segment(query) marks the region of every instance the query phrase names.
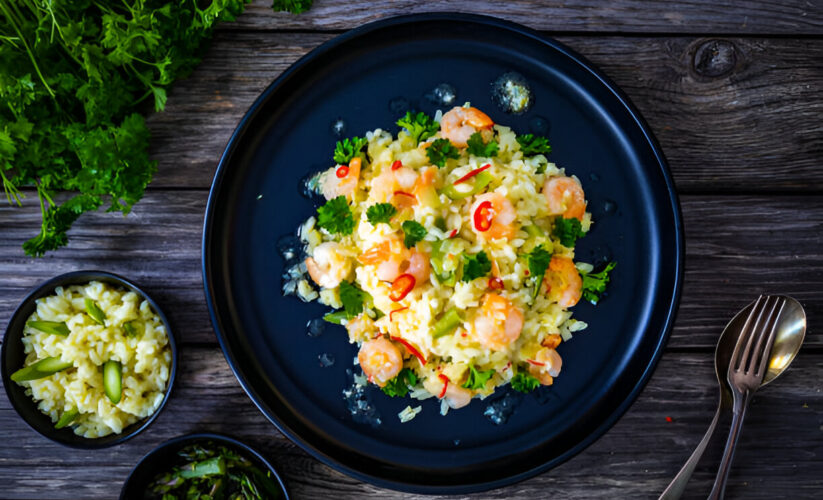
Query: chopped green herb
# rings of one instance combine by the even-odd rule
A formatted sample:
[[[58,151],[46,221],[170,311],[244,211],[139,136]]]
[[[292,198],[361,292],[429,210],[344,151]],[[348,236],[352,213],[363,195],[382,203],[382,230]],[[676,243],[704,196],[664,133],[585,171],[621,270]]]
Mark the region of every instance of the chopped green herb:
[[[486,384],[494,374],[495,370],[491,369],[482,372],[477,370],[474,365],[470,365],[469,375],[466,382],[461,386],[465,388],[475,390],[484,388]]]
[[[447,139],[437,139],[426,149],[426,153],[431,163],[441,168],[445,166],[447,159],[458,159],[460,156],[459,150]]]
[[[95,301],[87,297],[84,301],[86,311],[89,316],[96,322],[101,325],[105,325],[106,314],[98,305]]]
[[[403,222],[401,227],[404,233],[404,245],[408,248],[412,247],[426,236],[427,232],[424,226],[417,222],[412,220],[408,220]]]
[[[581,222],[576,218],[565,218],[561,216],[557,216],[554,222],[554,227],[552,231],[553,236],[559,240],[563,246],[570,248],[574,247],[576,240],[586,234],[582,229]]]
[[[391,217],[397,213],[396,208],[390,203],[378,203],[369,207],[366,213],[368,222],[374,226],[380,223],[390,224]]]
[[[328,202],[317,209],[317,226],[326,230],[333,234],[337,233],[348,235],[352,233],[355,225],[353,216],[345,196],[341,195],[328,201]]]
[[[463,253],[463,274],[461,280],[465,282],[469,282],[475,279],[487,275],[491,270],[491,262],[485,252],[483,251],[473,255]]]
[[[534,281],[534,287],[532,297],[536,297],[539,292],[546,271],[551,260],[551,254],[541,244],[532,250],[527,256],[529,271],[530,275]]]
[[[440,130],[440,125],[429,116],[422,112],[414,113],[408,110],[406,115],[397,121],[397,125],[405,129],[418,145],[422,141],[436,134]]]
[[[351,319],[363,312],[364,303],[368,296],[368,294],[357,287],[357,286],[346,281],[341,281],[339,288],[339,294],[347,319]]]
[[[313,0],[273,0],[272,7],[273,11],[290,12],[294,14],[299,14],[307,11],[312,7]]]
[[[471,135],[467,142],[467,150],[469,154],[479,157],[493,157],[497,156],[498,150],[498,144],[496,141],[492,140],[485,144],[482,137],[479,132],[476,132]]]
[[[583,297],[587,300],[596,305],[605,291],[608,283],[610,279],[609,272],[616,267],[616,262],[609,262],[602,271],[595,273],[590,273],[582,274],[583,288]]]
[[[362,149],[368,144],[368,139],[356,137],[351,138],[352,139],[347,138],[342,141],[337,141],[334,153],[334,161],[340,164],[348,164],[352,158],[360,154]]]
[[[125,332],[128,337],[133,337],[137,336],[137,329],[134,323],[134,321],[130,321],[123,324],[123,328]]]
[[[536,136],[532,134],[526,134],[515,137],[517,141],[520,145],[520,149],[524,156],[533,156],[539,154],[547,154],[551,153],[552,149],[551,145],[548,143],[548,139],[544,137]]]
[[[387,382],[385,386],[381,388],[384,393],[392,397],[403,397],[407,395],[411,387],[412,389],[417,383],[418,379],[415,373],[410,368],[403,368],[396,376]]]
[[[510,383],[512,388],[518,392],[527,393],[531,392],[537,388],[540,384],[539,380],[525,372],[517,372],[512,379]]]
[[[342,325],[344,320],[348,319],[348,317],[345,310],[341,310],[328,313],[323,316],[323,320],[333,324]]]

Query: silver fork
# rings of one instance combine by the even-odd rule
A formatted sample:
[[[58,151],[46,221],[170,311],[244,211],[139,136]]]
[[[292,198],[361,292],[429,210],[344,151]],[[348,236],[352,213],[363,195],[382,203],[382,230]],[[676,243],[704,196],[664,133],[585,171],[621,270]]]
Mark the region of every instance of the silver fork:
[[[727,378],[733,394],[733,417],[725,450],[712,491],[709,496],[709,500],[719,500],[723,498],[730,469],[746,410],[752,396],[762,382],[766,372],[770,352],[776,336],[777,319],[786,303],[783,297],[761,295],[758,299],[749,315],[733,352],[729,366]]]

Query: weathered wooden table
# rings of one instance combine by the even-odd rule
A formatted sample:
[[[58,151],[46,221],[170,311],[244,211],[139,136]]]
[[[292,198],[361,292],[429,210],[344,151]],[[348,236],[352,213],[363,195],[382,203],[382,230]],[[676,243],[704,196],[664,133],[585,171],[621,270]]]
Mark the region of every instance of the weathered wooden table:
[[[726,320],[760,292],[785,293],[798,297],[807,309],[809,325],[806,342],[794,365],[781,379],[756,395],[744,429],[727,493],[733,498],[823,497],[823,336],[818,327],[823,321],[823,43],[823,0],[697,0],[543,1],[537,0],[432,2],[315,0],[315,7],[306,15],[272,14],[265,1],[256,1],[236,23],[222,24],[201,66],[171,91],[166,112],[150,116],[153,155],[160,168],[144,199],[129,217],[100,213],[81,218],[70,233],[71,245],[36,261],[23,256],[20,245],[36,231],[40,215],[32,192],[21,209],[0,205],[0,329],[30,287],[58,273],[93,268],[124,274],[142,285],[161,303],[182,338],[181,369],[171,401],[151,428],[124,445],[97,451],[75,451],[50,442],[27,427],[4,397],[0,397],[0,498],[115,498],[132,466],[148,451],[170,437],[199,430],[229,433],[263,450],[281,471],[294,498],[392,498],[410,497],[353,480],[318,462],[278,433],[246,396],[229,369],[218,346],[206,310],[200,274],[200,238],[206,198],[217,160],[237,122],[262,89],[300,56],[343,31],[385,16],[432,10],[458,10],[499,16],[544,31],[586,56],[622,87],[647,119],[667,155],[680,196],[686,227],[686,274],[680,311],[668,347],[651,381],[625,416],[601,440],[565,464],[520,484],[476,495],[480,498],[656,498],[689,455],[710,422],[717,400],[712,350]],[[707,495],[719,457],[720,439],[697,471],[688,492],[695,497]]]

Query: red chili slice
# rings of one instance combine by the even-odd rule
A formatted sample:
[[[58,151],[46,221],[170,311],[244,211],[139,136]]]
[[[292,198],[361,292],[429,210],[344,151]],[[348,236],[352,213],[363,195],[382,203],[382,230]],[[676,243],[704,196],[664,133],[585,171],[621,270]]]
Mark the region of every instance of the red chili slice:
[[[397,170],[403,166],[401,161],[399,160],[397,160],[393,162],[391,166],[391,170],[393,171]]]
[[[415,195],[404,191],[395,191],[393,194],[396,196],[400,195],[403,196],[409,197],[415,200],[417,199]]]
[[[401,308],[392,310],[390,313],[390,321],[393,321],[393,314],[396,313],[404,311],[409,309],[409,307],[403,307]]]
[[[441,373],[442,374],[438,374],[438,378],[445,383],[442,390],[438,397],[440,399],[442,399],[445,395],[450,379],[445,375]]]
[[[344,165],[341,165],[336,171],[336,176],[339,178],[345,178],[348,174],[350,170],[348,166]]]
[[[490,279],[489,277],[488,287],[492,290],[500,290],[504,288],[504,283],[501,278],[497,277],[491,277]]]
[[[527,359],[526,361],[531,364],[535,366],[545,366],[545,363],[536,361],[531,359]]]
[[[481,232],[487,231],[490,229],[494,215],[491,201],[487,200],[479,204],[474,214],[474,221],[475,229]]]
[[[456,185],[465,181],[485,170],[491,167],[490,163],[473,170],[468,173],[462,177],[456,180],[453,184]]]
[[[452,238],[456,236],[458,232],[458,230],[457,229],[453,229],[449,234],[448,238]]]
[[[404,345],[410,353],[418,359],[422,365],[426,365],[426,360],[418,350],[407,341],[399,337],[390,336],[390,340],[398,342]]]
[[[401,300],[407,296],[409,292],[413,289],[416,283],[415,277],[410,274],[406,273],[397,277],[392,284],[392,287],[388,297],[392,300],[396,302]]]

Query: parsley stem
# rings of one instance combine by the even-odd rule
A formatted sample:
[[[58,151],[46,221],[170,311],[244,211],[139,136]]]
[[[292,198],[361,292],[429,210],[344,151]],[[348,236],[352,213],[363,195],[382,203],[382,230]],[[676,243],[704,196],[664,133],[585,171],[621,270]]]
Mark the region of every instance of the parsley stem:
[[[52,98],[55,98],[55,94],[46,81],[36,61],[29,45],[19,28],[21,21],[15,18],[12,12],[9,8],[9,4],[4,0],[0,0],[0,8],[14,29],[23,44],[37,74],[41,81]]]

